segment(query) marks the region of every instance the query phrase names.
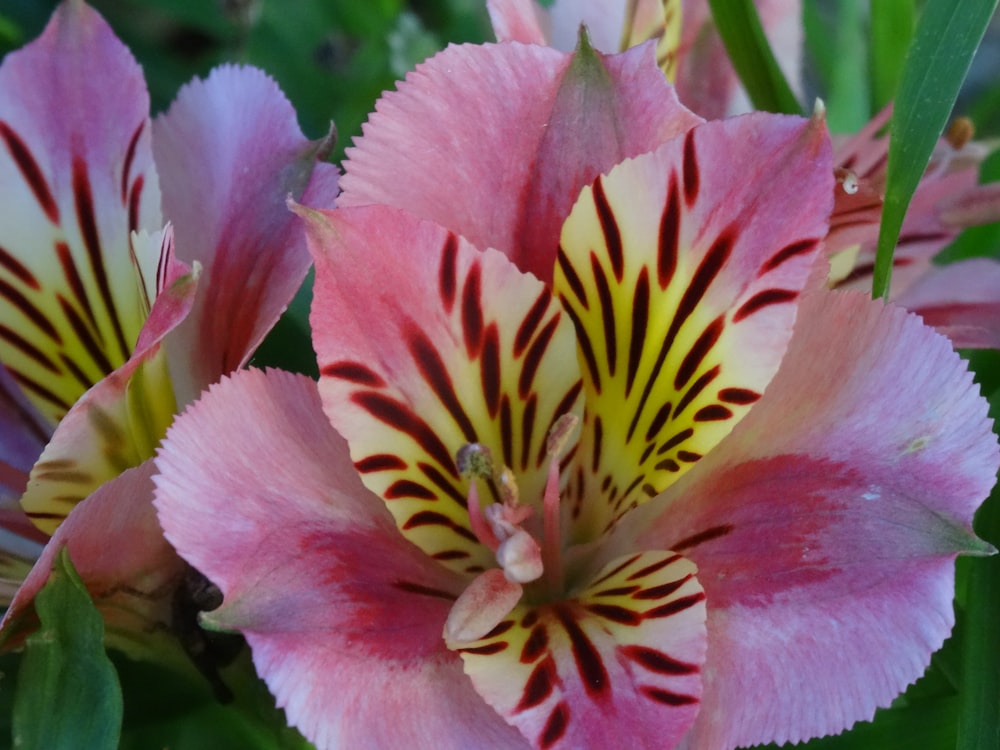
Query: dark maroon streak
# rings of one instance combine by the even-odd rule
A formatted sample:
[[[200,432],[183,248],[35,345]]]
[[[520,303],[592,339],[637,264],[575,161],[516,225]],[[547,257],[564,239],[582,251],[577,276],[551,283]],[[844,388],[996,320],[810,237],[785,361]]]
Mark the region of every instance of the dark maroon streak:
[[[678,580],[655,586],[641,589],[631,596],[635,599],[645,601],[653,601],[668,597],[677,591],[693,577],[689,574]]]
[[[512,416],[510,402],[507,394],[502,394],[500,408],[500,430],[502,445],[504,465],[513,466],[513,433]]]
[[[740,405],[747,405],[755,402],[760,398],[761,394],[749,389],[739,388],[726,388],[719,391],[718,398],[722,401],[729,403]]]
[[[419,511],[411,516],[402,526],[403,530],[410,530],[417,527],[430,525],[437,526],[441,526],[451,530],[470,541],[478,541],[477,537],[470,531],[459,525],[454,523],[450,518],[443,514],[432,511]]]
[[[670,182],[666,201],[660,222],[658,250],[657,280],[661,290],[666,289],[672,279],[676,269],[678,253],[680,226],[680,210],[676,174],[672,173],[670,177]]]
[[[54,224],[59,224],[60,219],[58,207],[39,166],[27,146],[6,122],[0,120],[0,135],[5,141],[7,147],[23,176],[49,220]]]
[[[685,550],[729,534],[735,528],[730,524],[725,524],[710,528],[685,538],[671,545],[670,548],[677,551]]]
[[[525,406],[521,425],[522,431],[521,440],[522,444],[521,448],[520,465],[523,470],[529,469],[529,465],[531,446],[531,441],[534,431],[537,415],[537,408],[538,398],[536,394],[532,393],[525,403]]]
[[[669,417],[672,407],[672,402],[666,402],[659,408],[650,424],[645,436],[647,442],[652,441],[657,436]],[[659,452],[662,453],[661,449]]]
[[[560,246],[558,250],[557,259],[557,263],[575,297],[577,298],[584,309],[589,309],[589,303],[585,289],[580,279],[568,258],[563,248]]]
[[[362,363],[347,360],[343,360],[322,366],[320,372],[321,376],[333,377],[354,383],[380,388],[386,385],[385,381],[378,374]]]
[[[143,119],[135,129],[128,145],[122,171],[120,188],[122,205],[126,204],[128,189],[128,184],[132,165],[135,155],[138,141],[145,127],[145,119]]]
[[[686,428],[669,439],[656,451],[659,456],[684,442],[694,435],[694,430],[691,428]]]
[[[616,623],[628,626],[638,626],[642,621],[642,614],[618,605],[611,605],[598,603],[586,604],[585,608],[592,613],[598,616]]]
[[[351,400],[380,421],[410,436],[424,451],[435,459],[445,469],[457,478],[458,474],[452,456],[433,430],[406,405],[399,401],[375,392],[363,391],[352,394]]]
[[[62,344],[62,338],[46,315],[42,312],[16,288],[4,280],[0,278],[0,297],[4,297],[11,305],[15,307],[39,329],[57,343]]]
[[[553,710],[548,719],[539,740],[539,744],[542,750],[546,750],[551,747],[565,735],[569,720],[569,706],[564,702],[559,702]]]
[[[590,257],[592,271],[597,289],[600,306],[605,340],[606,356],[610,376],[614,378],[617,362],[617,334],[615,324],[615,318],[611,293],[605,273],[596,255],[592,252]]]
[[[6,270],[27,286],[35,290],[40,289],[40,285],[36,277],[16,258],[0,246],[0,267]]]
[[[127,360],[131,353],[131,348],[126,341],[111,290],[103,260],[92,195],[86,163],[81,156],[74,156],[72,164],[74,197],[77,218],[95,279],[102,299],[111,321],[123,359]]]
[[[542,661],[534,668],[525,684],[521,698],[514,710],[515,714],[542,704],[552,693],[557,676],[554,664],[550,656]]]
[[[439,281],[440,295],[446,312],[450,313],[454,305],[457,286],[457,271],[456,267],[458,243],[456,234],[449,232],[442,249],[441,265],[439,271]]]
[[[685,675],[697,673],[700,668],[696,665],[677,660],[658,650],[638,645],[621,647],[621,652],[628,658],[653,672],[666,675]]]
[[[453,601],[458,597],[449,592],[430,587],[420,584],[397,579],[391,582],[391,585],[398,589],[411,593]]]
[[[691,386],[679,401],[673,415],[675,419],[688,407],[721,372],[721,366],[717,365],[716,366],[702,374]]]
[[[417,326],[410,326],[404,334],[406,343],[418,369],[461,430],[466,440],[471,444],[477,440],[476,432],[458,397],[446,366],[436,348]],[[477,335],[477,352],[482,342],[482,330]]]
[[[610,692],[611,687],[609,678],[601,656],[588,637],[583,631],[572,614],[566,607],[559,605],[553,605],[552,611],[566,631],[570,639],[574,659],[585,691],[593,698],[603,697]]]
[[[593,597],[612,597],[628,595],[633,593],[641,589],[641,586],[637,585],[631,585],[629,586],[622,586],[608,589],[592,594]]]
[[[389,470],[406,470],[407,464],[399,456],[392,454],[374,454],[354,463],[355,469],[360,473],[370,473]]]
[[[70,250],[69,246],[64,242],[56,242],[54,248],[65,278],[74,297],[80,305],[96,334],[98,340],[103,344],[103,337],[97,325],[96,318]]]
[[[143,187],[144,187],[144,177],[139,174],[133,182],[129,195],[128,210],[128,219],[130,232],[139,230],[139,210]]]
[[[525,642],[520,657],[521,662],[527,664],[533,663],[547,650],[549,641],[546,627],[542,625],[536,625],[532,630]]]
[[[549,305],[551,295],[547,289],[543,289],[519,326],[514,342],[513,353],[515,358],[519,357],[526,347],[537,328],[540,324]]]
[[[44,352],[15,331],[6,326],[0,324],[0,339],[4,340],[7,344],[14,348],[43,368],[54,374],[59,375],[60,371],[59,367]]]
[[[419,483],[409,480],[398,480],[384,490],[384,496],[386,500],[405,499],[416,499],[436,501],[437,497],[436,493]]]
[[[504,620],[499,623],[482,638],[487,639],[495,638],[509,631],[516,623],[512,620]]]
[[[477,357],[482,343],[483,329],[484,323],[481,296],[481,269],[477,262],[471,267],[465,281],[462,292],[462,326],[467,353],[470,358]]]
[[[467,502],[465,496],[456,488],[452,482],[433,465],[423,462],[418,462],[417,466],[426,477],[439,489],[447,496],[456,502],[463,509],[467,508]]]
[[[721,421],[729,419],[733,416],[733,412],[726,407],[719,404],[713,404],[698,410],[693,417],[694,421],[699,422]]]
[[[630,574],[626,580],[630,581],[637,580],[657,572],[670,565],[680,559],[680,555],[672,555],[662,560],[658,561]]]
[[[655,464],[654,468],[658,470],[664,470],[673,473],[680,471],[680,465],[675,460],[667,458],[669,459],[664,459]]]
[[[629,558],[625,561],[617,566],[600,578],[594,581],[591,585],[595,586],[615,576],[623,570],[631,565],[641,557],[641,553],[638,553]]]
[[[544,327],[527,351],[518,380],[518,394],[522,399],[526,397],[532,386],[545,352],[549,345],[559,322],[560,315],[556,314]]]
[[[61,311],[73,330],[76,336],[102,374],[106,375],[111,373],[114,368],[98,341],[94,339],[91,330],[76,310],[60,293],[57,298]]]
[[[681,461],[687,463],[694,463],[700,460],[703,456],[699,453],[682,450],[677,452],[677,458]]]
[[[31,378],[23,374],[11,366],[7,366],[7,369],[12,378],[25,390],[31,392],[62,410],[63,412],[68,411],[70,405],[59,396],[52,391]]]
[[[669,706],[678,706],[691,705],[699,702],[697,697],[675,693],[651,686],[641,686],[640,690],[646,697]]]
[[[498,641],[493,643],[482,645],[484,646],[461,648],[457,650],[461,653],[466,653],[478,655],[492,655],[503,651],[507,649],[509,644],[503,641]]]
[[[430,555],[431,558],[436,560],[443,561],[466,559],[470,557],[470,553],[460,550],[447,550],[435,553]]]
[[[693,606],[699,603],[705,599],[705,594],[702,592],[684,597],[652,609],[648,611],[643,615],[647,618],[658,618],[672,616]]]
[[[603,421],[598,414],[594,419],[593,438],[593,448],[591,460],[591,472],[596,475],[600,466],[600,461],[603,449]]]
[[[481,384],[489,415],[493,420],[497,416],[499,408],[501,385],[499,341],[499,335],[496,323],[492,323],[487,327],[484,337],[481,358]]]
[[[818,239],[805,239],[787,245],[777,252],[763,264],[758,272],[758,277],[762,276],[771,271],[777,268],[789,260],[800,255],[812,252],[816,247],[819,241]]]
[[[60,360],[66,368],[83,389],[87,390],[94,385],[94,381],[88,376],[76,362],[64,353],[60,351]]]
[[[733,322],[739,322],[762,309],[772,305],[786,303],[795,300],[798,296],[798,292],[794,290],[778,289],[770,289],[758,293],[752,297],[738,309],[733,318]]]
[[[619,283],[623,280],[624,261],[621,235],[613,212],[610,207],[604,190],[602,177],[598,176],[593,183],[593,194],[595,206],[605,240],[609,258],[615,278]]]
[[[688,207],[692,206],[696,199],[699,191],[700,179],[698,163],[694,140],[696,131],[692,129],[686,133],[683,154],[683,182],[685,202]]]
[[[682,361],[675,376],[674,387],[680,392],[701,365],[705,358],[719,340],[724,329],[724,316],[719,316],[702,332]]]
[[[647,269],[643,266],[638,277],[633,297],[629,351],[625,388],[625,397],[627,398],[631,391],[640,361],[644,346],[647,332],[650,296],[650,289]]]
[[[560,298],[567,303],[565,309],[569,315],[573,323],[577,333],[577,344],[579,352],[583,355],[588,370],[590,374],[594,389],[599,393],[601,392],[601,381],[593,346],[587,333],[573,307],[569,306],[568,301],[565,297]]]

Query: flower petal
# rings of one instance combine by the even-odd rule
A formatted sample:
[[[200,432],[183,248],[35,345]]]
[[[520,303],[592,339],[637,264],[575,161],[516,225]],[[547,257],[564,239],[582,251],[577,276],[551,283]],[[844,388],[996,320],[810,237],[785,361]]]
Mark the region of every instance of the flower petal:
[[[662,491],[718,443],[759,398],[779,365],[792,330],[799,294],[805,285],[825,231],[833,190],[826,128],[822,121],[761,114],[699,126],[654,152],[623,163],[585,189],[564,227],[554,288],[576,325],[588,407],[580,450],[590,468],[575,489],[584,500],[579,522],[591,539],[629,509]]]
[[[701,666],[705,657],[705,597],[690,561],[670,552],[646,552],[611,561],[581,594],[572,601],[539,606],[520,605],[482,640],[448,644],[464,658],[465,670],[484,699],[523,733],[535,749],[605,747],[655,748],[674,747],[695,720],[701,693]]]
[[[127,360],[148,311],[157,259],[137,257],[129,243],[131,230],[160,228],[158,185],[150,147],[149,100],[138,64],[99,15],[81,1],[61,4],[40,38],[6,57],[0,70],[0,178],[4,199],[0,207],[0,340],[3,363],[40,412],[54,425],[84,391]]]
[[[51,427],[30,402],[5,369],[0,366],[0,508],[21,510],[17,502],[24,490],[30,470],[41,453],[50,436]]]
[[[668,544],[696,562],[709,604],[709,652],[703,710],[696,722],[693,749],[803,740],[840,731],[885,705],[920,675],[951,629],[955,553],[990,548],[971,533],[972,515],[993,484],[1000,457],[983,402],[966,367],[943,338],[900,309],[872,302],[860,294],[820,292],[805,298],[785,361],[761,400],[732,433],[685,478],[633,516],[640,544]],[[762,690],[769,695],[765,706],[757,698]],[[662,514],[653,523],[642,514]]]
[[[512,468],[524,503],[541,508],[547,469],[546,436],[559,416],[580,409],[581,383],[575,361],[573,327],[541,282],[520,272],[497,251],[480,252],[452,232],[388,206],[371,206],[323,212],[302,210],[316,267],[311,321],[320,370],[320,389],[329,418],[350,444],[352,457],[367,486],[385,499],[401,530],[427,553],[457,570],[475,574],[494,565],[492,553],[473,534],[466,508],[468,481],[460,476],[454,456],[466,445],[479,442],[491,451],[496,468]],[[496,502],[497,485],[489,482]]]
[[[919,314],[926,323],[950,338],[955,348],[989,348],[1000,349],[1000,263],[992,259],[978,258],[958,262],[944,266],[933,266],[914,283],[895,299],[896,303]]]
[[[498,42],[519,42],[528,44],[545,45],[550,28],[548,16],[535,0],[487,0],[486,4],[493,30]]]
[[[19,590],[0,627],[0,641],[5,649],[15,647],[38,625],[33,606],[34,597],[47,581],[56,555],[65,545],[79,574],[105,619],[109,644],[124,649],[132,655],[166,661],[174,660],[178,667],[191,667],[173,635],[172,593],[186,566],[162,536],[152,504],[152,461],[148,461],[111,480],[77,506],[55,533]]]
[[[381,501],[362,486],[343,441],[324,418],[315,384],[307,378],[278,371],[249,370],[224,378],[174,423],[159,453],[156,504],[167,537],[183,556],[225,592],[223,606],[205,617],[215,627],[243,630],[253,650],[255,664],[290,719],[318,747],[506,748],[520,746],[520,739],[475,694],[461,672],[459,660],[445,649],[440,632],[462,582],[400,537]]]
[[[166,277],[168,285],[157,298],[139,340],[139,345],[128,361],[85,393],[58,424],[51,439],[33,468],[20,505],[39,529],[51,534],[76,505],[103,483],[150,458],[177,409],[165,355],[160,346],[163,339],[189,313],[196,288],[195,280],[180,263],[174,263]],[[161,232],[147,238],[159,248]],[[169,227],[163,244],[169,248]]]
[[[154,151],[162,178],[164,211],[175,227],[178,256],[187,263],[201,262],[204,275],[192,314],[168,345],[175,375],[179,403],[186,403],[223,374],[244,365],[300,287],[310,263],[301,226],[284,204],[288,194],[308,204],[330,208],[336,195],[337,169],[322,162],[332,145],[332,138],[312,144],[301,135],[293,109],[271,77],[252,67],[221,66],[203,80],[196,79],[184,87],[169,110],[154,122]]]
[[[651,63],[652,49],[638,48],[621,55],[606,56],[595,52],[585,42],[573,56],[536,46],[513,44],[451,47],[417,68],[396,90],[383,96],[346,162],[339,206],[379,203],[396,206],[452,229],[478,247],[493,247],[506,253],[524,271],[530,271],[544,281],[550,281],[561,225],[582,187],[621,160],[649,150],[698,122],[677,100],[672,89]]]

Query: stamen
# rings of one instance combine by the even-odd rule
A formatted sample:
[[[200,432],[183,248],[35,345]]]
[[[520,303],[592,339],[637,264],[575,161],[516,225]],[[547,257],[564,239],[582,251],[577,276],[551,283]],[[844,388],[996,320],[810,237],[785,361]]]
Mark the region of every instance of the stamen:
[[[560,473],[560,458],[569,443],[570,437],[580,421],[574,414],[565,414],[560,416],[548,434],[546,448],[549,459],[548,474],[543,499],[543,549],[542,558],[548,585],[554,591],[561,589],[563,574],[561,554]]]
[[[458,450],[456,456],[456,466],[463,477],[472,479],[476,478],[487,480],[492,479],[494,475],[494,465],[489,448],[479,443],[468,443]]]
[[[495,553],[500,543],[489,523],[484,519],[480,504],[475,477],[470,482],[470,487],[466,502],[471,529],[481,543]]]

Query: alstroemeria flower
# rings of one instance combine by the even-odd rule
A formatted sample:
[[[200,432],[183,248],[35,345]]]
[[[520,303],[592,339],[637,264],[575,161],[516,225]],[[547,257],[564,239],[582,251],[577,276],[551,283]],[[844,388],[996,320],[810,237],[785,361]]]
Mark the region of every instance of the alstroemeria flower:
[[[18,595],[3,625],[9,639],[50,570],[52,555],[67,542],[77,568],[111,618],[167,597],[184,567],[156,529],[146,465],[176,410],[224,373],[243,365],[290,300],[310,265],[303,234],[283,204],[289,193],[320,205],[331,205],[337,187],[334,167],[317,164],[325,145],[303,139],[290,106],[272,79],[252,68],[222,67],[186,86],[168,112],[152,123],[141,68],[102,18],[82,1],[69,0],[59,7],[41,37],[8,56],[0,67],[0,181],[5,199],[0,207],[0,351],[4,438],[0,445],[10,529],[23,518],[12,504],[28,482],[21,505],[43,535],[56,534]],[[190,275],[180,261],[197,269]]]
[[[545,196],[537,230],[546,234],[577,164],[562,161],[568,177],[557,181],[559,162],[612,122],[631,92],[626,57],[601,57],[584,46],[572,59],[538,46],[451,48],[419,68],[396,94],[385,95],[347,169],[356,205],[370,189],[439,215],[435,222],[387,205],[357,205],[328,213],[302,208],[317,269],[312,319],[321,383],[284,373],[240,372],[215,386],[172,425],[158,455],[157,506],[168,540],[226,594],[206,623],[246,634],[257,666],[289,717],[318,747],[512,748],[643,747],[726,748],[837,732],[888,702],[920,674],[952,626],[953,559],[958,552],[989,549],[971,531],[971,514],[991,489],[1000,454],[971,377],[946,340],[902,310],[823,288],[818,277],[833,191],[831,152],[824,121],[759,114],[692,127],[674,112],[675,136],[592,177],[564,214],[553,246],[525,255],[524,195]],[[397,182],[383,186],[371,177],[393,166]],[[513,166],[508,174],[487,168],[502,157]],[[466,232],[498,240],[476,246]],[[591,118],[570,116],[584,100]]]
[[[937,147],[911,201],[893,257],[892,300],[921,315],[927,323],[949,336],[957,347],[1000,348],[1000,262],[985,257],[942,265],[933,264],[933,258],[965,228],[1000,220],[1000,183],[979,184],[979,166],[988,153],[987,145],[971,140],[971,125],[960,119]],[[889,136],[885,132],[893,109],[887,107],[856,135],[841,142],[835,151],[839,185],[826,248],[832,259],[831,284],[837,288],[870,289],[884,193]]]
[[[546,8],[535,0],[486,0],[496,40],[548,45],[564,51],[575,49],[580,24],[585,25],[595,47],[606,52],[622,51],[652,39],[656,44],[657,62],[677,88],[680,99],[689,108],[703,117],[714,119],[749,111],[751,107],[714,25],[707,0],[557,0]],[[756,0],[755,4],[763,27],[782,70],[797,90],[800,78],[803,38],[801,0]]]

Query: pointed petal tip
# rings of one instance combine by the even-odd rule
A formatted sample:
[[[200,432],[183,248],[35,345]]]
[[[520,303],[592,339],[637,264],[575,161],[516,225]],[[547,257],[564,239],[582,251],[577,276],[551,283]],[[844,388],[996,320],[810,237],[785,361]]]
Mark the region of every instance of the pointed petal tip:
[[[815,99],[812,117],[812,119],[817,122],[826,120],[826,109],[824,101],[818,97]]]
[[[316,142],[316,158],[321,161],[327,160],[335,148],[339,135],[335,123],[331,119],[327,134]]]

